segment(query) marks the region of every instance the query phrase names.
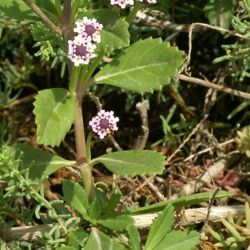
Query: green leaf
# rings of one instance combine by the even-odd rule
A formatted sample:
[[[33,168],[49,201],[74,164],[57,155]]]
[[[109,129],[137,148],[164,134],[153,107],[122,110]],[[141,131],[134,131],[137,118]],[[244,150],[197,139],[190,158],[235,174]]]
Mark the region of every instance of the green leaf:
[[[38,21],[39,19],[37,18],[35,13],[25,4],[23,0],[1,0],[0,3],[0,11],[1,11],[7,16],[13,19],[20,21]]]
[[[1,0],[0,3],[0,10],[7,16],[13,19],[20,21],[30,21],[34,22],[35,21],[39,21],[40,19],[30,8],[23,0]],[[54,6],[51,2],[50,0],[35,0],[34,3],[47,15],[55,20],[56,20],[55,15],[56,11]]]
[[[112,193],[110,199],[108,201],[107,205],[104,210],[103,212],[104,214],[107,213],[113,212],[119,202],[121,198],[121,194],[119,193]]]
[[[92,160],[92,164],[101,163],[105,165],[110,171],[116,174],[123,176],[133,175],[148,174],[158,174],[162,173],[164,167],[165,161],[165,157],[161,154],[153,151],[145,150],[130,150],[126,151],[123,151],[106,154]]]
[[[69,130],[74,120],[75,114],[75,100],[66,89],[55,88],[53,89],[43,90],[38,92],[36,99],[34,103],[35,108],[34,111],[35,116],[35,120],[37,127],[37,139],[38,143],[46,145],[55,146],[59,146],[60,143],[64,138],[66,134]]]
[[[32,27],[31,33],[35,41],[36,40],[38,42],[44,42],[49,41],[55,48],[55,46],[59,46],[63,48],[65,47],[65,43],[62,37],[60,37],[57,33],[51,32],[51,31],[46,25],[41,22],[37,22],[33,24]]]
[[[92,231],[90,236],[85,246],[84,245],[84,250],[108,250],[126,250],[126,248],[122,245],[118,243],[112,239],[108,236],[94,228],[92,228]]]
[[[80,244],[87,240],[88,236],[89,236],[88,233],[81,229],[74,229],[70,231],[68,235],[68,245],[69,245],[76,248],[77,249],[78,249]]]
[[[56,248],[56,250],[78,250],[78,248],[77,247],[69,246],[64,246],[62,247]]]
[[[20,144],[16,146],[23,152],[23,157],[22,159],[24,167],[29,167],[29,178],[33,179],[37,178],[42,180],[57,170],[63,167],[71,165],[75,163],[74,161],[70,161],[41,150],[24,144]]]
[[[162,39],[157,39],[147,38],[149,39],[139,41],[123,51],[122,53],[109,64],[99,71],[95,77],[95,81],[99,84],[107,84],[123,88],[129,90],[137,92],[142,94],[146,92],[153,92],[153,90],[159,90],[162,86],[167,84],[170,82],[170,78],[176,74],[183,61],[183,53],[175,47],[170,47],[169,43],[162,42]]]
[[[120,49],[124,47],[128,47],[130,42],[130,35],[128,31],[129,24],[126,22],[124,18],[120,18],[112,25],[102,30],[101,35],[101,42],[99,46],[100,50],[109,53],[116,49]]]
[[[63,183],[63,191],[64,199],[66,202],[68,204],[74,209],[84,216],[85,220],[87,218],[88,220],[87,212],[88,206],[89,208],[88,198],[86,193],[82,186],[80,184],[65,180]]]
[[[154,250],[156,245],[162,241],[166,234],[170,231],[174,221],[174,207],[170,204],[168,204],[164,210],[162,212],[154,221],[150,229],[146,243],[145,248],[145,250]]]
[[[98,189],[96,189],[95,192],[96,196],[94,200],[89,206],[88,210],[88,214],[90,218],[95,220],[100,217],[104,209],[107,205],[107,199],[106,194],[102,191]]]
[[[155,212],[163,210],[168,204],[172,204],[175,208],[183,207],[184,206],[188,206],[201,203],[202,202],[210,200],[213,196],[215,192],[204,192],[202,193],[190,195],[186,197],[182,197],[174,200],[170,200],[147,206],[146,207],[136,208],[130,211],[131,214],[140,214],[144,213]],[[229,192],[225,191],[219,191],[215,196],[215,198],[220,198],[233,196],[233,194]]]
[[[39,8],[51,19],[54,21],[57,21],[57,17],[56,10],[55,6],[51,0],[36,0],[34,1]]]
[[[233,0],[209,0],[204,9],[204,10],[207,14],[210,24],[222,27],[223,28],[227,29],[230,27],[231,21],[233,17]]]
[[[96,219],[101,215],[103,207],[102,203],[97,199],[95,199],[90,205],[87,212],[90,218],[92,219]]]
[[[134,220],[133,219],[130,215],[118,213],[119,212],[113,212],[109,214],[101,217],[100,218],[97,222],[110,229],[116,231],[121,231],[125,229],[129,226],[134,224]]]
[[[172,231],[153,249],[156,250],[191,250],[195,249],[195,246],[199,244],[199,239],[200,235],[198,232],[194,231],[189,232],[177,231]]]
[[[142,249],[140,247],[140,237],[139,233],[137,229],[134,225],[130,225],[127,229],[129,236],[129,241],[131,250],[138,250]]]

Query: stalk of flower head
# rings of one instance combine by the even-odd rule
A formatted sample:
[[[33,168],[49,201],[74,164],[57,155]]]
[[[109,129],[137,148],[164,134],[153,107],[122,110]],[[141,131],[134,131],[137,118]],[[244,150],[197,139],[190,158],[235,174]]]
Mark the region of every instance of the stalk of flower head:
[[[77,21],[74,30],[76,34],[73,39],[68,41],[68,57],[74,66],[71,75],[70,84],[69,88],[71,93],[75,93],[77,88],[77,84],[79,84],[79,77],[82,78],[81,75],[86,74],[85,80],[86,82],[91,75],[92,69],[88,67],[92,59],[98,58],[95,52],[98,43],[100,43],[101,39],[100,31],[102,30],[103,26],[94,19],[89,19],[86,17]],[[100,110],[92,119],[89,123],[89,125],[92,130],[98,137],[100,139],[110,136],[118,129],[117,124],[119,118],[115,117],[113,111]],[[95,189],[92,174],[92,168],[89,164],[91,160],[90,148],[91,146],[92,132],[90,132],[86,143],[86,147],[79,146],[81,151],[85,151],[78,161],[78,165],[80,165],[80,169],[84,183],[85,188],[90,200],[93,200],[95,196]],[[84,131],[81,104],[81,98],[76,100],[76,109],[78,109],[75,127],[76,132],[79,128],[82,132],[79,134],[85,138]],[[76,133],[76,145],[79,137]],[[93,63],[93,66],[96,67],[97,63]],[[89,72],[83,72],[89,69]],[[80,159],[85,158],[87,159]]]
[[[87,151],[86,147],[84,125],[83,121],[82,102],[82,94],[80,90],[81,85],[83,86],[88,80],[85,76],[87,75],[92,58],[93,59],[97,56],[96,53],[97,44],[100,43],[101,39],[100,31],[102,30],[103,26],[94,19],[89,19],[85,17],[81,20],[76,21],[74,29],[75,36],[70,40],[68,42],[68,59],[72,62],[73,66],[70,78],[69,89],[72,95],[76,96],[76,107],[75,124],[74,122],[75,130],[76,149],[77,155],[77,164],[80,170],[83,180],[86,192],[88,195],[89,200],[93,200],[95,196],[95,189],[92,174],[92,167],[88,163],[90,159],[87,159]]]

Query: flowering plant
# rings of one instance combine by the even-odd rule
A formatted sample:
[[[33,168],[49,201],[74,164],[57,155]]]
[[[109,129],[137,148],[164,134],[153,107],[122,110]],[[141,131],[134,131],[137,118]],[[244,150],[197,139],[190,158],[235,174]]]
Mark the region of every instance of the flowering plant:
[[[85,127],[83,120],[87,118],[84,109],[83,97],[94,85],[105,84],[118,87],[141,94],[161,89],[165,85],[169,84],[170,79],[174,77],[183,62],[183,53],[160,38],[150,38],[131,42],[129,28],[138,9],[156,4],[157,0],[111,0],[106,9],[95,9],[95,1],[65,0],[55,0],[52,7],[53,11],[50,14],[50,8],[46,9],[46,3],[39,8],[39,1],[24,0],[25,4],[21,0],[17,3],[29,14],[28,6],[35,12],[30,15],[36,22],[40,18],[43,22],[35,26],[35,37],[42,40],[41,32],[56,47],[63,51],[65,56],[63,60],[67,62],[69,77],[68,89],[60,88],[53,88],[39,91],[35,98],[34,107],[35,120],[37,127],[37,143],[47,146],[59,146],[73,124],[75,133],[76,155],[75,161],[71,161],[44,151],[25,145],[18,146],[23,156],[23,165],[28,167],[28,177],[33,180],[37,180],[36,186],[41,187],[44,180],[51,174],[63,167],[72,167],[81,173],[84,189],[80,184],[69,181],[64,181],[62,190],[64,201],[79,213],[78,219],[72,217],[66,221],[68,214],[60,214],[50,203],[45,201],[32,186],[33,197],[41,202],[35,212],[39,219],[40,207],[45,206],[51,213],[49,219],[55,222],[49,234],[53,247],[61,247],[56,249],[79,249],[84,246],[84,249],[111,249],[124,249],[126,244],[118,243],[106,234],[110,230],[125,233],[131,242],[131,249],[140,249],[139,235],[134,225],[134,221],[128,212],[118,213],[115,209],[120,197],[118,193],[107,194],[96,186],[92,173],[94,167],[98,164],[102,164],[110,171],[119,176],[130,176],[144,174],[161,174],[164,168],[164,156],[160,153],[148,150],[130,150],[114,152],[102,155],[95,158],[91,158],[91,147],[93,139],[98,141],[113,136],[118,129],[118,114],[100,108],[86,124],[90,125]],[[159,231],[162,237],[157,240],[152,236],[157,227],[156,224],[146,244],[145,249],[154,249],[158,244],[162,246],[156,249],[165,249],[164,244],[159,242],[170,229]],[[89,223],[93,228],[90,234],[88,228],[85,232],[82,220]],[[169,205],[166,214],[173,221],[173,210]],[[25,182],[18,174],[17,181],[22,180],[27,189],[30,182]],[[72,237],[79,238],[79,242],[72,244]],[[193,233],[195,240],[192,247],[197,243],[198,235]],[[123,9],[127,8],[129,14],[125,16]],[[108,55],[110,59],[108,63],[104,59]],[[14,6],[14,0],[7,3]],[[48,12],[48,17],[44,13],[43,8]],[[189,236],[182,234],[183,240]],[[119,124],[119,129],[124,129]]]

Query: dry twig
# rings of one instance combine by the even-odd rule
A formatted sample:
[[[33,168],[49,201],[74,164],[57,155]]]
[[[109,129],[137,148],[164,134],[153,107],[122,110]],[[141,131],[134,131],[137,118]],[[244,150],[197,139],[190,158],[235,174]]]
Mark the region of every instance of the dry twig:
[[[165,199],[164,195],[159,191],[157,186],[155,186],[150,180],[149,182],[148,180],[147,185],[150,189],[157,197],[160,201],[164,201]],[[143,176],[140,177],[145,181],[147,181],[147,178]]]
[[[186,162],[192,160],[192,159],[208,152],[215,148],[215,146],[211,146],[213,147],[209,147],[193,154],[188,156],[188,157],[183,160],[183,162]],[[234,139],[231,139],[222,143],[218,144],[218,148],[221,148],[225,146],[234,142]]]
[[[191,138],[200,128],[205,120],[206,120],[207,116],[206,114],[203,119],[199,122],[193,130],[187,137],[179,146],[171,155],[167,158],[166,165],[169,165],[171,161],[182,149],[185,145]]]
[[[244,207],[243,205],[238,205],[236,206],[227,206],[211,207],[209,218],[209,221],[215,222],[216,221],[220,221],[222,217],[223,218],[227,218],[228,214],[231,214],[231,216],[237,218],[244,215],[245,214]],[[187,209],[182,212],[182,215],[180,220],[180,224],[183,225],[187,225],[199,223],[203,222],[207,219],[208,209],[209,208],[194,208],[192,209]],[[137,228],[146,228],[150,227],[153,221],[158,215],[160,213],[151,213],[147,214],[139,215],[134,215],[133,217],[135,221],[135,224]]]
[[[143,149],[145,148],[149,133],[148,120],[148,119],[149,101],[147,100],[142,101],[144,102],[140,102],[136,104],[136,108],[140,113],[142,124],[141,126],[143,134],[139,136],[136,143],[134,147],[136,149]]]
[[[177,78],[186,82],[193,83],[202,86],[214,89],[220,91],[236,96],[247,99],[250,99],[250,93],[243,92],[241,91],[226,87],[223,85],[218,85],[209,81],[203,80],[198,78],[187,76],[182,74],[178,74],[180,75],[177,75]]]

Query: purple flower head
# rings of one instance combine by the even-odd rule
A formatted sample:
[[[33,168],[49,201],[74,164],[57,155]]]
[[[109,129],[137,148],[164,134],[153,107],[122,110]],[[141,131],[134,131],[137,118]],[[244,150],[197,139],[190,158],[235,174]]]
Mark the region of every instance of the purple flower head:
[[[94,52],[96,48],[96,45],[92,43],[92,42],[91,38],[86,36],[79,35],[75,37],[74,40],[69,40],[68,43],[68,58],[73,62],[75,66],[84,65],[89,63],[91,59],[95,57],[96,56]]]
[[[109,136],[113,134],[113,132],[118,130],[117,123],[119,120],[119,118],[118,117],[114,117],[114,113],[115,112],[111,111],[100,110],[97,114],[97,116],[93,117],[89,124],[94,132],[97,133],[100,138],[101,139],[102,139],[106,136]]]
[[[85,16],[82,20],[78,20],[76,23],[76,28],[74,28],[74,30],[77,34],[74,38],[74,40],[69,40],[68,43],[68,57],[74,64],[74,66],[84,65],[89,64],[90,60],[96,56],[95,52],[94,54],[96,48],[96,44],[100,42],[101,40],[100,31],[102,30],[103,26],[94,19],[89,19]]]
[[[74,32],[78,33],[79,34],[88,36],[92,38],[93,42],[98,43],[100,43],[101,39],[100,31],[102,30],[103,26],[102,24],[98,23],[96,19],[89,19],[86,17],[85,16],[82,20],[78,20],[76,23],[76,28],[74,28]]]
[[[134,0],[111,0],[111,5],[116,5],[123,9],[124,9],[129,6],[133,6],[134,4]]]

